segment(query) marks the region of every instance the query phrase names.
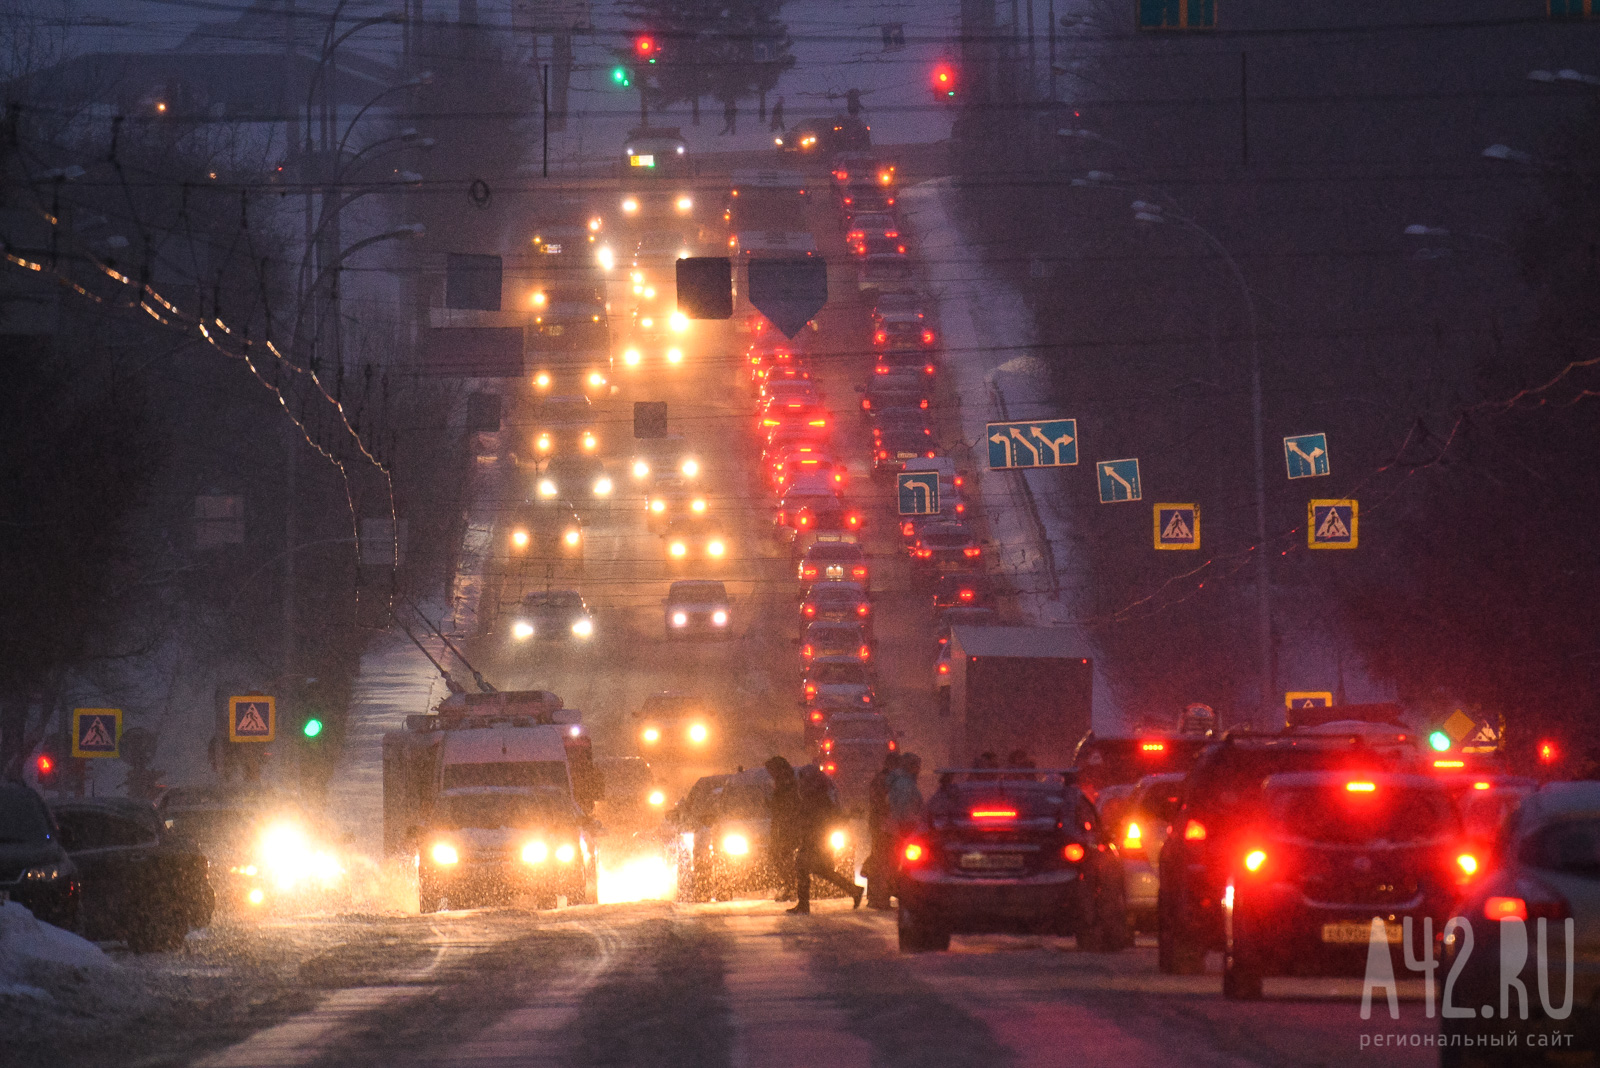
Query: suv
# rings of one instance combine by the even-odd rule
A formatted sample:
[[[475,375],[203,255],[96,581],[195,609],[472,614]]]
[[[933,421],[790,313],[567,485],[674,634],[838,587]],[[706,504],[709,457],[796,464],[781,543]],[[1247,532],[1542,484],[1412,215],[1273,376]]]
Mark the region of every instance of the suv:
[[[641,753],[648,758],[687,757],[704,758],[712,747],[714,723],[703,701],[691,695],[665,692],[648,696],[635,714]]]
[[[731,613],[729,599],[724,583],[716,580],[679,580],[670,585],[667,597],[663,600],[665,633],[668,638],[682,637],[697,633],[726,638],[730,632]]]
[[[1226,943],[1223,980],[1225,998],[1259,999],[1264,976],[1302,973],[1359,976],[1367,973],[1375,920],[1381,921],[1386,942],[1402,942],[1409,922],[1417,938],[1425,938],[1424,919],[1432,918],[1432,931],[1443,932],[1459,892],[1479,869],[1479,857],[1462,849],[1462,831],[1447,786],[1427,776],[1320,771],[1273,775],[1266,779],[1254,817],[1244,824],[1224,865],[1229,873],[1222,906]],[[1404,963],[1390,962],[1398,975]]]
[[[1240,834],[1262,805],[1262,783],[1268,776],[1292,772],[1338,770],[1353,773],[1405,772],[1416,768],[1420,756],[1411,736],[1398,733],[1391,744],[1372,745],[1364,737],[1231,733],[1203,750],[1183,785],[1183,802],[1159,858],[1158,927],[1158,968],[1166,974],[1202,974],[1206,951],[1225,949],[1221,904],[1230,871],[1240,845]]]
[[[62,927],[75,927],[79,913],[80,885],[77,869],[64,848],[56,822],[38,794],[21,783],[0,783],[0,890],[30,910],[37,919]]]
[[[1081,948],[1093,951],[1119,950],[1132,944],[1126,921],[1121,867],[1113,847],[1102,837],[1094,806],[1075,785],[1071,771],[1021,771],[969,770],[941,772],[941,787],[929,800],[914,832],[898,849],[899,948],[903,952],[946,951],[952,933],[1038,933],[1076,936]]]
[[[592,903],[597,897],[597,866],[588,822],[566,788],[483,786],[452,789],[441,794],[424,831],[418,863],[419,906],[422,913],[438,912],[442,907],[463,908],[479,901],[505,901],[521,893],[532,894],[537,908],[554,908],[560,895],[571,904]]]

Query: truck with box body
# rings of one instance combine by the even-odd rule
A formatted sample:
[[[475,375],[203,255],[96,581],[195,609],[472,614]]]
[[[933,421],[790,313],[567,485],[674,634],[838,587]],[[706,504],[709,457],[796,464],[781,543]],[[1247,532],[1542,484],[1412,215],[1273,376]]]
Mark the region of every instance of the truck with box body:
[[[1013,750],[1022,749],[1041,767],[1070,766],[1076,743],[1091,726],[1092,668],[1091,660],[1071,651],[1076,640],[1066,628],[956,625],[951,628],[950,709],[954,758],[958,763],[989,750],[1003,759]]]

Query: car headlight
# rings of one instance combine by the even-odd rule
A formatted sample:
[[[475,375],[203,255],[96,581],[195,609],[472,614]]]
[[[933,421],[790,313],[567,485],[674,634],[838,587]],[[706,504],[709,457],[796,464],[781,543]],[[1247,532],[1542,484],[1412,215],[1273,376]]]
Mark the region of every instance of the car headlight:
[[[643,460],[636,460],[632,467],[632,473],[634,477],[640,479],[648,477],[650,470],[649,464]]]
[[[733,833],[724,837],[722,845],[724,852],[732,856],[744,856],[749,853],[750,845],[747,837],[738,833]]]
[[[640,294],[647,299],[653,300],[656,295],[656,289],[652,286],[645,286],[641,288]],[[645,325],[651,325],[650,321],[646,319]]]
[[[564,843],[556,848],[555,854],[557,861],[564,864],[572,863],[576,856],[576,850],[572,844],[568,843]]]
[[[265,900],[265,893],[261,888],[257,887],[251,889],[246,897],[250,905],[260,906]]]
[[[713,613],[711,618],[714,626],[725,626],[728,621],[728,613],[724,610],[718,610]]]
[[[704,513],[707,508],[707,502],[702,498],[697,498],[692,501],[690,506],[692,511],[696,513]]]
[[[693,459],[687,459],[682,464],[680,468],[681,472],[685,477],[692,478],[697,476],[699,472],[699,466],[697,461]]]
[[[513,623],[512,630],[513,637],[519,640],[526,640],[530,638],[534,635],[534,629],[533,625],[523,620],[519,620]]]
[[[603,270],[609,271],[615,266],[615,257],[611,249],[606,246],[602,246],[597,250],[596,257],[597,261]]]
[[[624,212],[629,213],[636,213],[639,209],[639,202],[634,198],[630,197],[625,199],[621,203],[621,207]]]
[[[602,497],[610,495],[614,489],[612,480],[608,477],[601,477],[594,482],[593,491],[594,495]]]
[[[22,882],[52,882],[58,880],[61,874],[60,867],[53,865],[28,868],[22,872],[21,878]]]
[[[581,441],[585,449],[592,449],[596,447],[597,443],[595,436],[591,433],[586,433]]]
[[[708,739],[708,729],[704,724],[696,723],[689,727],[688,736],[690,741],[696,744],[702,744]]]
[[[567,530],[564,536],[564,540],[567,545],[575,547],[581,542],[581,533],[577,528]]]
[[[654,321],[652,317],[644,317],[640,319],[640,326],[646,329],[651,329],[654,325]]]
[[[630,366],[637,366],[641,361],[641,352],[636,348],[628,348],[624,354],[624,363]]]
[[[549,451],[552,446],[552,438],[547,434],[541,434],[536,441],[536,446],[539,451]]]
[[[604,376],[598,372],[592,372],[588,378],[589,385],[593,387],[597,387],[605,385],[606,381]]]
[[[674,557],[682,557],[686,555],[687,548],[685,543],[681,541],[675,541],[670,544],[669,551],[670,555]]]
[[[844,831],[840,830],[835,830],[830,834],[829,843],[832,849],[836,851],[841,850],[847,845],[847,837]]]
[[[654,807],[659,807],[665,804],[666,796],[662,790],[652,790],[648,796],[648,804]]]
[[[591,636],[593,632],[593,621],[587,618],[583,618],[576,621],[572,624],[571,629],[572,634],[581,638],[587,638]]]
[[[434,844],[430,852],[431,857],[434,863],[447,866],[459,863],[459,855],[457,850],[452,844],[445,842],[439,842]]]
[[[693,204],[692,198],[688,196],[680,196],[676,201],[676,207],[678,211],[686,213],[692,210]]]
[[[533,841],[525,845],[521,852],[521,858],[524,863],[533,864],[543,863],[548,858],[549,852],[547,845],[541,841]]]
[[[669,327],[672,331],[680,333],[687,331],[689,327],[689,321],[686,315],[680,311],[673,311],[669,317]]]
[[[649,507],[651,512],[656,513],[663,513],[665,509],[665,500],[657,498],[650,501]]]
[[[682,627],[687,624],[688,618],[685,612],[679,611],[673,613],[671,618],[674,626]]]
[[[677,365],[682,362],[683,354],[681,348],[675,347],[671,347],[666,350],[665,357],[669,364]]]
[[[517,549],[525,548],[529,545],[530,537],[528,531],[522,529],[518,529],[512,532],[511,539],[512,543]]]
[[[546,372],[541,372],[536,375],[534,382],[536,386],[541,389],[549,388],[551,381],[551,376]]]
[[[725,544],[719,540],[713,540],[708,543],[707,550],[708,554],[713,557],[720,557],[724,555],[725,551]]]
[[[557,494],[558,490],[556,483],[551,479],[542,479],[538,484],[538,492],[541,497],[549,498],[553,497]]]
[[[648,727],[642,732],[641,737],[644,742],[648,744],[654,744],[658,742],[660,737],[660,733],[658,729],[653,727]]]

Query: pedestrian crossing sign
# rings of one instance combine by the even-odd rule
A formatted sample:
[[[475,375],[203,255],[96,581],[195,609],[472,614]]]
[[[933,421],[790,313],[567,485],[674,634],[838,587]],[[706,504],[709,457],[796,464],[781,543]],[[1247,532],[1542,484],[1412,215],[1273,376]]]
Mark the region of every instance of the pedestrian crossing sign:
[[[1355,549],[1358,543],[1358,502],[1354,500],[1322,500],[1314,499],[1309,502],[1307,535],[1309,549]]]
[[[1329,691],[1290,691],[1285,693],[1285,707],[1290,710],[1306,708],[1329,707],[1333,706],[1333,694]]]
[[[119,758],[122,710],[106,708],[76,708],[72,714],[72,740],[71,755],[75,758]]]
[[[1158,550],[1198,550],[1200,546],[1200,511],[1197,504],[1158,503],[1153,506],[1154,522],[1154,548]]]
[[[229,742],[272,742],[275,736],[275,698],[261,694],[229,697]]]

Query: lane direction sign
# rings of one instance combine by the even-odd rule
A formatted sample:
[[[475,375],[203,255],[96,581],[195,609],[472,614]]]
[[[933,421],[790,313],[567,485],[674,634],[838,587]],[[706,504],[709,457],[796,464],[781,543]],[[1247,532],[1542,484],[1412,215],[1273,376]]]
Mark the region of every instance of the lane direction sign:
[[[1308,525],[1307,530],[1308,548],[1325,550],[1356,549],[1358,544],[1358,502],[1354,500],[1326,500],[1312,499],[1308,505]]]
[[[938,471],[922,471],[918,472],[904,472],[897,474],[897,494],[900,515],[932,515],[940,512],[938,477]]]
[[[1154,524],[1154,548],[1158,550],[1198,550],[1200,546],[1200,510],[1197,504],[1158,503],[1153,506]]]
[[[1011,422],[988,423],[986,432],[990,470],[1042,467],[1071,466],[1078,464],[1078,444],[1075,418]]]
[[[229,697],[229,742],[272,742],[275,736],[275,698],[267,695],[247,695]]]
[[[1328,476],[1331,472],[1328,450],[1327,435],[1322,433],[1284,437],[1284,448],[1287,471],[1287,477],[1291,480],[1301,478]]]
[[[120,745],[122,710],[109,708],[75,708],[72,713],[72,738],[71,755],[75,758],[117,758],[120,754]]]
[[[1142,492],[1139,474],[1139,462],[1136,457],[1118,460],[1100,461],[1095,464],[1099,489],[1099,499],[1101,503],[1117,503],[1142,500]]]

